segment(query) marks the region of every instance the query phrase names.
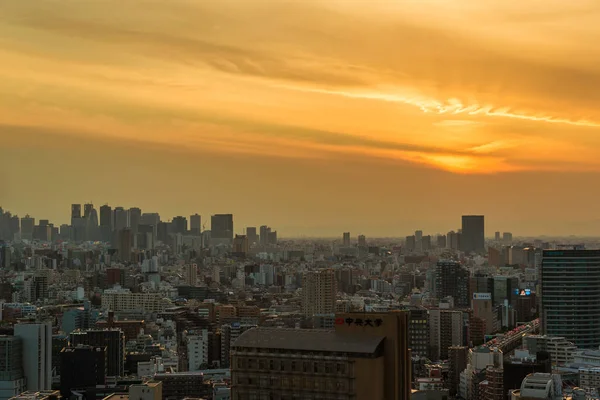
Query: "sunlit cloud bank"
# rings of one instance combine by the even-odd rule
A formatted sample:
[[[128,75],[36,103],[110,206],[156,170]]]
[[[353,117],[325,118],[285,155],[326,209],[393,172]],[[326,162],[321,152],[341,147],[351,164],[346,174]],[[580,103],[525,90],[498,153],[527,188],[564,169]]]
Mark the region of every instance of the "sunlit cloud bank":
[[[130,140],[209,152],[339,161],[358,157],[379,162],[395,162],[465,174],[475,174],[564,169],[574,171],[600,170],[600,93],[592,89],[600,85],[600,51],[587,33],[600,30],[588,16],[598,15],[600,5],[585,1],[578,7],[555,1],[547,3],[543,16],[536,5],[519,5],[519,10],[495,1],[474,4],[470,1],[439,2],[438,8],[416,2],[396,8],[386,1],[255,1],[143,1],[128,3],[107,0],[100,2],[9,0],[0,4],[0,125],[48,130],[49,134]],[[561,28],[560,40],[546,41],[549,25]]]

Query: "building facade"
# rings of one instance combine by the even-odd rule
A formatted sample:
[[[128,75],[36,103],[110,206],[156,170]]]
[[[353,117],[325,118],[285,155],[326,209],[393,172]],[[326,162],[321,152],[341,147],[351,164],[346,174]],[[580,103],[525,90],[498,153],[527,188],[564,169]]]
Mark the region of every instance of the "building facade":
[[[541,272],[541,325],[542,333],[549,335],[563,337],[572,342],[579,348],[598,348],[600,344],[600,250],[585,250],[577,248],[571,249],[545,250],[542,255]]]

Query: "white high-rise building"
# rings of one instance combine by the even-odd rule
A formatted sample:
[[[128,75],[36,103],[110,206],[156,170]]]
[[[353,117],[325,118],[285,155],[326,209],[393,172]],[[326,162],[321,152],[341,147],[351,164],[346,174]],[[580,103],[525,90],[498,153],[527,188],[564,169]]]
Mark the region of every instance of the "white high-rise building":
[[[189,372],[198,371],[205,368],[205,364],[208,365],[208,341],[208,330],[204,329],[200,331],[186,336],[188,361],[188,368]]]
[[[52,328],[50,324],[31,323],[15,324],[14,331],[14,336],[21,338],[23,346],[23,367],[27,383],[27,391],[39,391],[51,389],[52,381]]]

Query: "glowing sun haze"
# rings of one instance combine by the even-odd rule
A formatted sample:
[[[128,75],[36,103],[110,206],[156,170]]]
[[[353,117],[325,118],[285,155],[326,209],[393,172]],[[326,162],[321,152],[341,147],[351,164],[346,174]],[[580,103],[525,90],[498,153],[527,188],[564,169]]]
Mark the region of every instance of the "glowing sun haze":
[[[460,213],[486,212],[497,229],[543,233],[595,233],[585,222],[587,201],[547,190],[548,182],[569,182],[573,191],[588,191],[585,198],[600,194],[585,183],[598,178],[600,163],[600,4],[595,0],[506,1],[440,0],[134,0],[5,0],[0,3],[0,155],[4,185],[0,192],[0,204],[21,213],[37,212],[63,221],[67,204],[89,200],[152,207],[165,214],[235,212],[241,223],[279,225],[285,233],[335,234],[340,229],[398,235],[422,227],[441,231],[456,227]],[[545,213],[576,205],[574,217],[545,223]],[[24,194],[35,186],[37,198]],[[553,197],[539,205],[540,195]]]

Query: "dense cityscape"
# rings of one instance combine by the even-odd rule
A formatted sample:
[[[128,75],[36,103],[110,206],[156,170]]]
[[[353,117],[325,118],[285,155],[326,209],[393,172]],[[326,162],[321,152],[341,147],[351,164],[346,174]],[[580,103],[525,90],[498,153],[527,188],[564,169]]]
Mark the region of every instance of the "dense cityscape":
[[[441,399],[488,400],[527,399],[599,399],[600,378],[600,251],[595,240],[518,238],[509,232],[498,232],[486,239],[484,215],[467,215],[457,219],[456,231],[432,235],[419,231],[400,239],[376,239],[341,231],[338,239],[281,238],[271,226],[237,228],[232,214],[211,215],[208,225],[200,214],[165,219],[158,214],[133,208],[72,204],[69,224],[59,225],[28,215],[20,217],[0,207],[0,330],[0,399],[191,399],[234,400],[293,399]]]

